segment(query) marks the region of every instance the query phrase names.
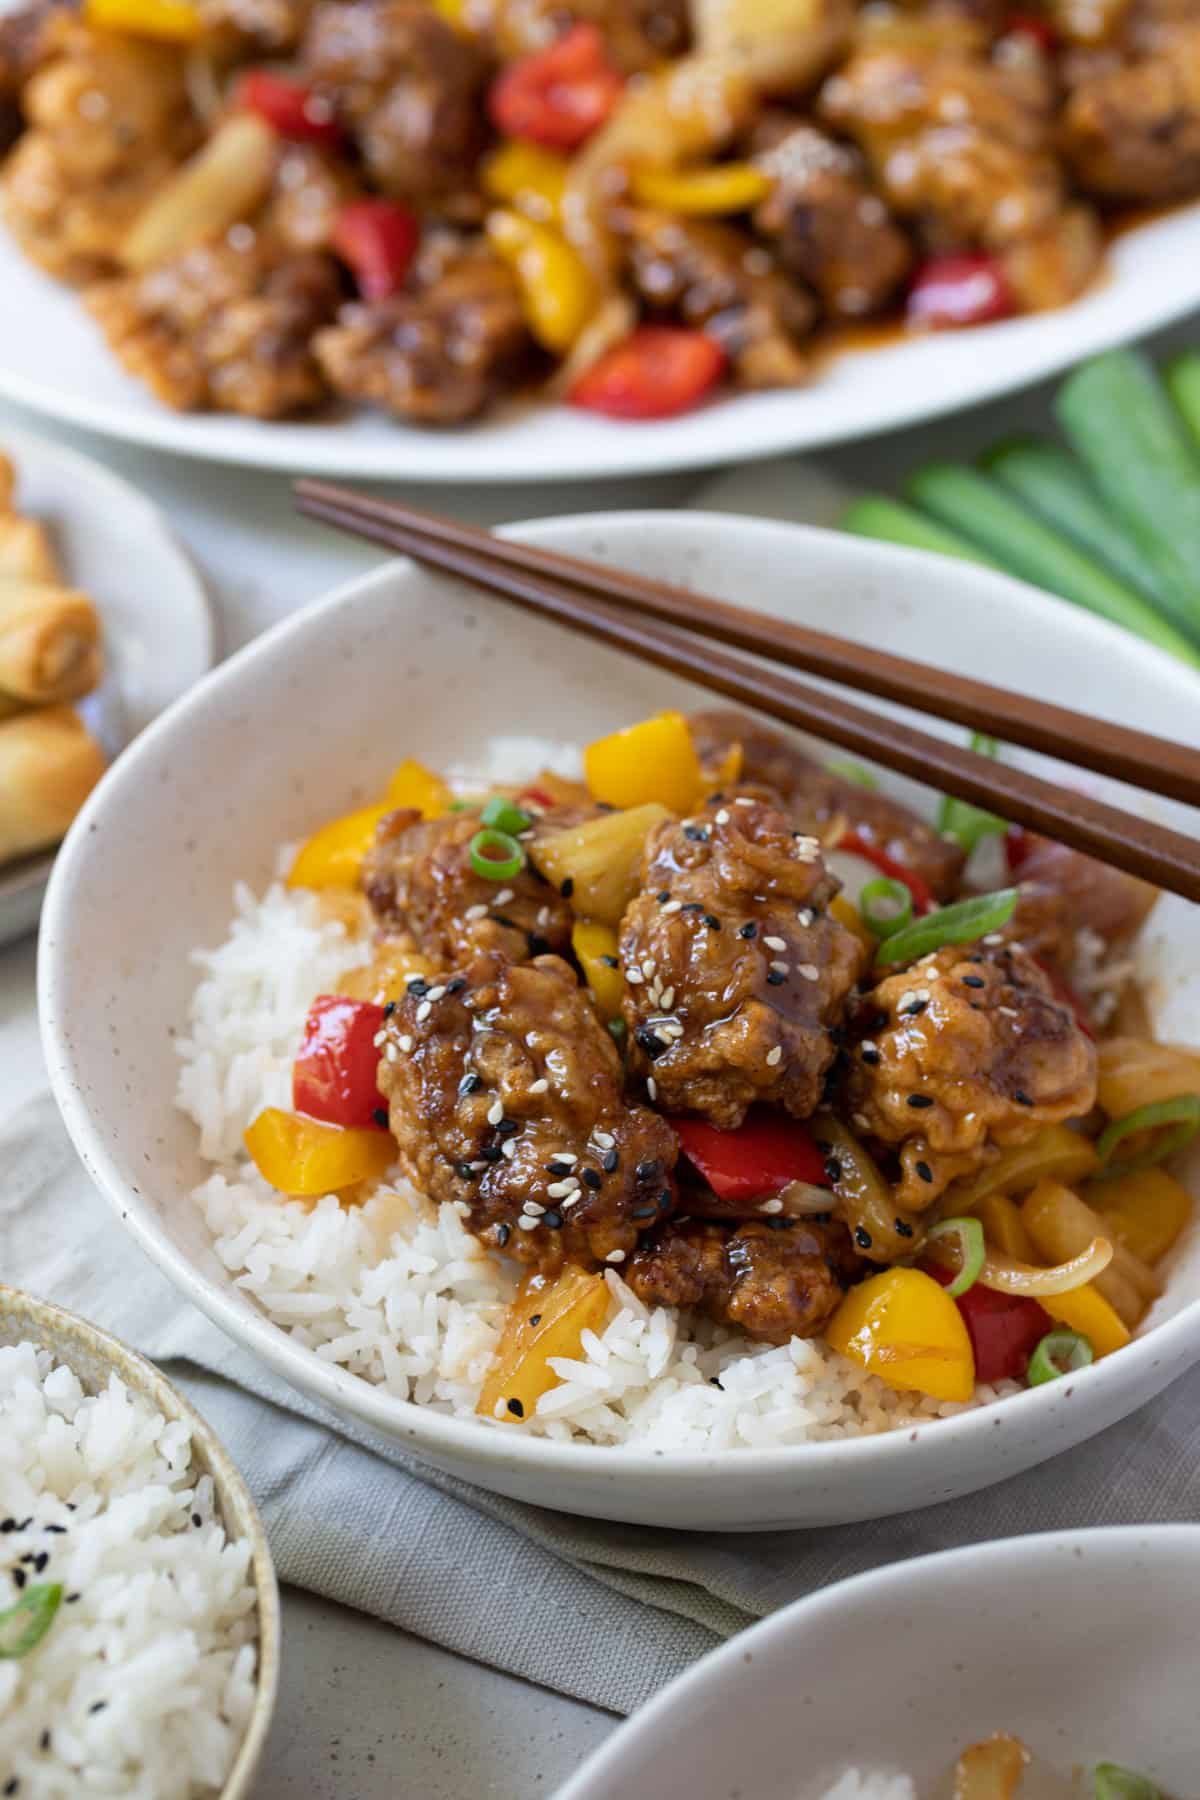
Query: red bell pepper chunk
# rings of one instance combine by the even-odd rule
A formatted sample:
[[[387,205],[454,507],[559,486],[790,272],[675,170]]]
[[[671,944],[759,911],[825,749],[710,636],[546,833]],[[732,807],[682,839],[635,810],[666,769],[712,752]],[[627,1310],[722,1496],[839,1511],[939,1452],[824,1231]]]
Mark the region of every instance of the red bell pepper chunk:
[[[860,856],[871,863],[884,875],[903,884],[911,893],[915,914],[922,915],[934,909],[935,899],[932,889],[916,871],[901,863],[859,832],[853,829],[844,831],[835,848]]]
[[[635,419],[665,418],[691,410],[707,395],[724,373],[726,358],[722,347],[700,330],[648,325],[638,329],[607,352],[579,378],[569,394],[572,405],[616,418]]]
[[[1056,965],[1041,957],[1033,957],[1034,961],[1046,977],[1057,1000],[1070,1009],[1081,1031],[1088,1037],[1095,1040],[1096,1028],[1086,1002],[1069,984]]]
[[[387,1102],[376,1085],[380,1054],[375,1042],[385,1017],[383,1006],[342,996],[324,995],[312,1002],[293,1073],[293,1109],[319,1121],[349,1128],[387,1127]]]
[[[1007,828],[1004,839],[1005,860],[1010,873],[1017,874],[1039,840],[1024,827],[1010,824]]]
[[[993,255],[964,253],[931,258],[919,268],[909,288],[905,313],[910,324],[927,328],[947,328],[971,326],[1008,317],[1018,310],[1016,300],[1001,263]]]
[[[1029,1358],[1036,1344],[1055,1327],[1049,1315],[1036,1301],[1024,1296],[1004,1294],[976,1282],[956,1300],[973,1347],[977,1381],[1024,1380]],[[956,1271],[929,1259],[921,1267],[943,1286],[950,1286]]]
[[[499,131],[508,137],[530,141],[553,149],[569,151],[579,146],[606,121],[620,97],[625,81],[608,59],[603,35],[595,25],[580,23],[570,29],[551,46],[513,61],[492,84],[488,100],[489,115]]]
[[[752,1111],[738,1129],[724,1132],[699,1119],[673,1118],[669,1121],[680,1140],[684,1153],[720,1199],[733,1202],[750,1202],[770,1198],[793,1181],[828,1187],[831,1181],[825,1169],[825,1158],[805,1125],[779,1114],[766,1111]]]
[[[1057,34],[1048,20],[1031,14],[1015,13],[1008,16],[1003,26],[1003,35],[1024,36],[1034,43],[1039,49],[1048,54],[1055,50],[1057,43]]]
[[[523,790],[518,796],[516,803],[520,808],[531,805],[543,811],[549,811],[554,810],[558,803],[553,796],[535,786]]]
[[[334,223],[332,241],[334,250],[351,268],[362,296],[369,301],[385,300],[402,288],[417,248],[420,236],[420,221],[409,209],[395,202],[378,198],[371,198],[351,202],[341,208]]]
[[[274,71],[258,69],[247,72],[239,82],[238,97],[242,105],[256,113],[282,136],[331,148],[339,146],[343,140],[343,133],[329,101],[305,84]]]

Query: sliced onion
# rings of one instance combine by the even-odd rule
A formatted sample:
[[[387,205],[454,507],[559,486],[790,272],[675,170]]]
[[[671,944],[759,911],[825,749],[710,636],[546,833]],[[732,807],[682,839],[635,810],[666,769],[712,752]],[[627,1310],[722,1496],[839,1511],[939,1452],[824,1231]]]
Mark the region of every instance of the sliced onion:
[[[836,1197],[830,1189],[797,1180],[787,1184],[776,1197],[783,1202],[783,1215],[797,1217],[831,1213],[835,1205]]]
[[[1078,1255],[1050,1268],[1040,1268],[989,1252],[978,1278],[981,1285],[1003,1292],[1035,1298],[1067,1293],[1091,1281],[1105,1270],[1113,1259],[1114,1250],[1111,1241],[1097,1237]]]

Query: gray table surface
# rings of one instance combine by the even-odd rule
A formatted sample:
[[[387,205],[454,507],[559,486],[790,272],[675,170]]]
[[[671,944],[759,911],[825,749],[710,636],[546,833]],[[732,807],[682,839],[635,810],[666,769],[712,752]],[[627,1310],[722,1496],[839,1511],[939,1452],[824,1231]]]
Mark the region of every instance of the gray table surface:
[[[256,1795],[261,1800],[528,1800],[552,1793],[618,1723],[611,1715],[483,1667],[305,1593],[289,1589],[284,1596],[284,1659],[278,1710]],[[0,405],[0,445],[5,419],[81,448],[131,480],[166,510],[209,582],[225,654],[296,608],[376,563],[378,555],[295,519],[283,476],[203,465],[116,445]],[[831,472],[861,484],[892,486],[924,456],[966,454],[1014,431],[1037,429],[1048,420],[1047,389],[1038,389],[958,417],[831,452],[819,459]],[[418,502],[485,522],[602,507],[679,505],[704,486],[703,477],[675,477],[657,481],[467,490],[409,489]],[[44,1082],[37,1033],[32,942],[0,951],[0,1112],[9,1112]],[[1161,335],[1162,348],[1195,341],[1195,325]],[[747,510],[757,510],[754,483],[737,500]],[[763,487],[762,509],[771,510],[770,489]]]

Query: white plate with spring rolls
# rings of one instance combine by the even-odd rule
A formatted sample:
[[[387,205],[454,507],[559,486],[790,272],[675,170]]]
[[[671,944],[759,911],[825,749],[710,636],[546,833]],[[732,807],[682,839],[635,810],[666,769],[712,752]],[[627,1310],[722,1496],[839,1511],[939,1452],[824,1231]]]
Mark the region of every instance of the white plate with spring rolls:
[[[0,943],[10,941],[35,925],[57,843],[104,769],[139,730],[211,667],[214,651],[213,623],[202,582],[160,511],[138,490],[89,459],[35,435],[0,427],[0,688]]]

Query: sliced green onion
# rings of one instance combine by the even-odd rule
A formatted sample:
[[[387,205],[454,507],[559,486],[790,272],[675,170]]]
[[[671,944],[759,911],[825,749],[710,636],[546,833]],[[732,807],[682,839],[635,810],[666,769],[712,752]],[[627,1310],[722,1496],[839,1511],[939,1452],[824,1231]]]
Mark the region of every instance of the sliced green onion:
[[[876,790],[879,785],[878,780],[873,771],[861,763],[851,758],[834,759],[826,765],[828,771],[866,790]]]
[[[487,880],[504,881],[517,877],[524,865],[525,857],[523,847],[507,832],[486,828],[476,833],[469,843],[469,856],[474,872]]]
[[[1012,919],[1019,893],[1015,886],[980,896],[976,896],[930,912],[884,940],[876,952],[876,962],[883,964],[912,961],[945,945],[972,942],[1000,928]]]
[[[1041,1339],[1030,1356],[1027,1371],[1029,1386],[1042,1385],[1090,1365],[1095,1358],[1091,1342],[1080,1333],[1067,1329],[1059,1329],[1051,1332]]]
[[[1096,1148],[1101,1164],[1100,1175],[1111,1177],[1135,1173],[1164,1161],[1191,1141],[1200,1129],[1200,1095],[1191,1093],[1148,1104],[1110,1123],[1097,1141]],[[1123,1161],[1113,1161],[1113,1151],[1126,1136],[1171,1125],[1176,1128],[1163,1133],[1144,1151]]]
[[[19,1659],[34,1649],[47,1633],[61,1602],[63,1591],[62,1584],[54,1583],[28,1587],[14,1606],[0,1613],[0,1659]]]
[[[448,809],[449,813],[459,813],[478,809],[482,803],[480,797],[460,797],[450,802]]]
[[[880,877],[866,883],[859,893],[859,912],[870,930],[880,941],[906,927],[913,918],[913,901],[911,891],[904,883],[889,877]]]
[[[969,857],[984,837],[1005,833],[1008,823],[996,815],[970,803],[946,795],[941,800],[937,821],[937,829],[941,835],[953,839]],[[998,753],[997,740],[989,735],[975,732],[970,735],[968,746],[974,753],[994,759]]]
[[[1153,1782],[1133,1771],[1113,1763],[1101,1763],[1093,1769],[1091,1777],[1093,1800],[1162,1800],[1161,1791]]]
[[[486,803],[481,813],[481,825],[515,836],[533,823],[533,816],[502,796],[495,796]]]
[[[986,1253],[983,1225],[979,1219],[968,1216],[961,1216],[942,1221],[927,1232],[926,1244],[934,1244],[942,1240],[955,1243],[958,1248],[958,1273],[945,1291],[950,1298],[958,1298],[974,1285],[983,1269]]]

